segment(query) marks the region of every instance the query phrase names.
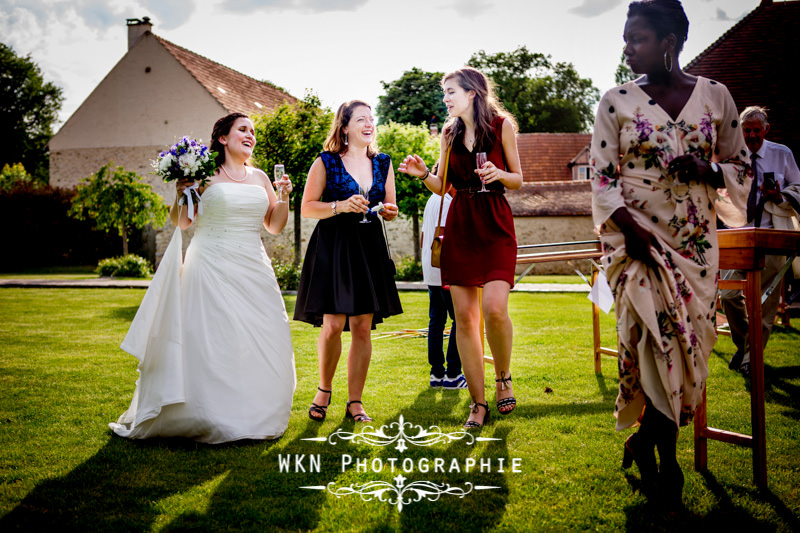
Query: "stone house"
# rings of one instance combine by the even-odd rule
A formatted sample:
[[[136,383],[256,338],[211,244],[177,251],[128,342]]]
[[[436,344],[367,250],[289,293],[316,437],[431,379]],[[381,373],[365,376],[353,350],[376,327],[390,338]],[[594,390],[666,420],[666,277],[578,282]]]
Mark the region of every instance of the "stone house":
[[[209,142],[213,122],[231,112],[257,113],[268,111],[284,102],[295,102],[296,98],[268,83],[256,80],[170,42],[152,33],[152,23],[146,18],[127,20],[128,40],[127,52],[53,137],[50,141],[50,184],[59,187],[72,187],[110,161],[146,177],[149,183],[169,202],[174,201],[175,191],[152,173],[151,161],[157,157],[158,153],[185,134]],[[168,221],[166,227],[149,233],[150,257],[158,261],[174,228]],[[290,244],[292,228],[288,226],[282,236]],[[278,242],[266,237],[265,244],[273,248]]]
[[[518,245],[583,241],[595,239],[591,214],[591,195],[589,165],[590,134],[566,133],[527,133],[518,135],[517,142],[524,179],[523,187],[516,191],[508,191],[507,195],[514,217]],[[535,264],[529,272],[533,274],[573,274],[573,266],[563,262]],[[581,261],[574,264],[587,274],[590,270],[589,262]],[[553,247],[541,251],[553,251],[575,249],[575,247]],[[527,267],[518,266],[518,273]]]

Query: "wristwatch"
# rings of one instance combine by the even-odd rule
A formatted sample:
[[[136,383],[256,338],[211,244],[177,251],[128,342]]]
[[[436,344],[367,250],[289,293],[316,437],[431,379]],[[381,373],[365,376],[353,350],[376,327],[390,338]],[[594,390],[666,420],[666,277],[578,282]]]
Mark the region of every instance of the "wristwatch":
[[[332,210],[332,213],[334,216],[337,215],[336,208],[337,201],[333,201],[330,205]]]

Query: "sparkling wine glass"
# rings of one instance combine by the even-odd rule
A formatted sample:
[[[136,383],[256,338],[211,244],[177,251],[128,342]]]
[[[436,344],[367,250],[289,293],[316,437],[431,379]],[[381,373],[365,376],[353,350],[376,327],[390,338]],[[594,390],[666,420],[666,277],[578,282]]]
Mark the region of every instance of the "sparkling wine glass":
[[[477,169],[481,169],[487,161],[487,152],[476,152],[476,161]],[[484,193],[489,191],[485,187],[485,182],[483,176],[480,177],[481,183],[481,189],[476,192]]]
[[[274,180],[277,182],[282,181],[285,174],[285,168],[283,164],[275,164],[274,167]],[[284,190],[284,186],[285,185],[281,184],[277,186],[278,201],[285,201],[282,198]]]
[[[366,187],[360,184],[359,185],[359,191],[361,195],[365,198],[369,205],[369,192],[372,185]],[[366,212],[362,214],[362,219],[359,223],[368,223],[372,222],[367,218]]]

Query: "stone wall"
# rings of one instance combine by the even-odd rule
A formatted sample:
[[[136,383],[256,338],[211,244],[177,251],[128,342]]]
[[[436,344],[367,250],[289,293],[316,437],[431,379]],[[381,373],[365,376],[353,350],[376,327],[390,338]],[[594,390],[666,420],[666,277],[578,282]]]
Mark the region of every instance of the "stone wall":
[[[594,233],[592,216],[532,216],[530,217],[514,217],[518,246],[536,244],[582,241],[593,240],[597,238]],[[574,269],[566,261],[535,264],[528,274],[574,274]],[[590,249],[594,245],[579,245],[568,247],[551,247],[521,251],[521,253],[532,253],[584,249]],[[575,267],[585,274],[589,274],[592,270],[588,260],[574,261]],[[517,265],[517,274],[525,270],[529,265]]]
[[[140,174],[170,203],[175,199],[174,187],[163,182],[152,173],[151,161],[164,146],[143,147],[127,147],[59,150],[51,153],[51,184],[60,187],[74,187],[84,178],[92,174],[109,161],[113,161],[115,165]],[[518,245],[558,242],[565,242],[595,239],[591,216],[532,216],[514,218]],[[385,225],[392,257],[397,260],[414,254],[411,219],[400,214],[397,219]],[[285,229],[277,237],[262,229],[262,240],[269,255],[289,262],[293,256],[294,229],[294,216],[291,212]],[[158,264],[174,231],[174,227],[168,220],[165,226],[152,233],[153,260]],[[573,274],[573,267],[563,262],[536,264],[530,274]],[[316,224],[316,220],[302,219],[301,256],[305,254],[308,241]],[[590,271],[587,260],[575,263],[585,274]],[[193,232],[191,228],[184,233],[184,248],[190,242]],[[516,269],[519,274],[527,265],[521,265]],[[570,248],[549,248],[545,251],[552,251]],[[585,245],[579,248],[586,248],[591,246]]]

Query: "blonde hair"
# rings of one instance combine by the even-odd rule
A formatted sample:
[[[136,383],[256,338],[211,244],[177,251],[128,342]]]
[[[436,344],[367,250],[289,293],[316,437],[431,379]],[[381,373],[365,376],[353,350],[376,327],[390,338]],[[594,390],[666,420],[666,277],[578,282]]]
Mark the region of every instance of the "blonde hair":
[[[473,116],[476,140],[476,146],[486,146],[492,144],[495,140],[495,136],[490,125],[496,116],[501,116],[512,123],[515,132],[519,131],[516,120],[503,106],[497,99],[495,95],[493,82],[482,72],[472,67],[465,67],[444,76],[441,82],[442,88],[447,81],[454,79],[463,90],[476,92],[473,101]],[[459,117],[449,118],[444,127],[444,140],[447,146],[452,146],[455,137],[465,129],[464,121]]]
[[[354,111],[357,107],[364,106],[371,110],[371,107],[366,102],[359,100],[351,100],[340,105],[336,113],[333,123],[322,148],[326,151],[340,154],[346,152],[348,148],[346,140],[346,136],[343,130],[347,125],[352,117]],[[376,135],[373,135],[373,141],[367,146],[367,155],[371,158],[375,156],[378,152],[375,140]]]

